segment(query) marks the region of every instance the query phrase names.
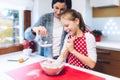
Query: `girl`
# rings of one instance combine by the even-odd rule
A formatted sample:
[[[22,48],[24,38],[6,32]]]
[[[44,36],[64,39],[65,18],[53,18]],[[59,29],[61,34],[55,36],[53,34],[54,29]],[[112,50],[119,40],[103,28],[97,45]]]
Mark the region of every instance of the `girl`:
[[[87,32],[86,26],[80,13],[72,9],[65,11],[61,16],[61,22],[64,27],[64,29],[68,34],[66,36],[65,42],[63,48],[61,52],[61,55],[58,57],[57,62],[60,62],[66,59],[67,57],[67,62],[72,65],[78,66],[84,68],[91,69],[89,68],[93,69],[96,63],[96,44],[94,36],[88,31]]]

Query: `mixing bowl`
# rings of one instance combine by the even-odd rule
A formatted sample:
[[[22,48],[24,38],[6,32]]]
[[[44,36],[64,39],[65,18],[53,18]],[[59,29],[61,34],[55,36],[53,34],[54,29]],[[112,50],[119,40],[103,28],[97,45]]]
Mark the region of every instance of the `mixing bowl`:
[[[58,63],[54,61],[44,60],[46,61],[40,62],[40,63],[42,70],[48,75],[58,75],[63,69],[65,65],[64,61],[63,63]]]

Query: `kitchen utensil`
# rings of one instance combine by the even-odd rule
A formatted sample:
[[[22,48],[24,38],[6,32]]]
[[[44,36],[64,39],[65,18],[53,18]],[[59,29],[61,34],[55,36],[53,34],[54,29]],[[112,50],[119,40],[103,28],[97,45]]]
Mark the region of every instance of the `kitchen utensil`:
[[[32,55],[30,54],[35,54],[33,53],[32,53],[32,49],[28,48],[27,49],[23,49],[23,53],[27,55],[28,56]]]
[[[38,32],[36,35],[36,38],[38,42],[41,47],[49,47],[53,45],[51,44],[49,44],[48,41],[43,41],[40,34]]]
[[[12,59],[7,60],[9,61],[13,61],[17,62],[22,63],[28,60],[30,58],[23,59],[25,58],[19,58],[18,60]]]
[[[50,76],[57,75],[63,70],[63,69],[65,65],[65,63],[57,64],[53,62],[55,61],[46,60],[42,62],[40,62],[40,63],[42,70],[48,75],[52,75]]]

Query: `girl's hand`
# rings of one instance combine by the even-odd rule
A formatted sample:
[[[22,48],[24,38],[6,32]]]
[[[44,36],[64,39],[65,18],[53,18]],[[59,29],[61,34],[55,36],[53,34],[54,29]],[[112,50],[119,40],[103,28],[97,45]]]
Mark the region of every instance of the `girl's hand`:
[[[68,51],[72,53],[74,50],[74,43],[75,37],[73,37],[67,40],[67,44],[66,47]]]
[[[48,36],[47,31],[47,30],[44,26],[40,26],[38,27],[33,27],[32,29],[36,34],[40,34],[41,36],[46,37]]]

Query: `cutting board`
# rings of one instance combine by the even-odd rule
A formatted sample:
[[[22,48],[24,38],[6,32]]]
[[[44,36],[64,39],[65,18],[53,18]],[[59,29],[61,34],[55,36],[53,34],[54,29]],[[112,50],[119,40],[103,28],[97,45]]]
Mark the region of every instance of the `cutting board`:
[[[28,65],[25,66],[11,71],[5,72],[14,79],[17,80],[104,80],[106,79],[92,74],[91,74],[78,70],[75,69],[68,66],[65,66],[65,67],[61,73],[59,75],[55,76],[50,76],[46,74],[41,70],[41,67],[38,61],[37,63],[35,63]]]

